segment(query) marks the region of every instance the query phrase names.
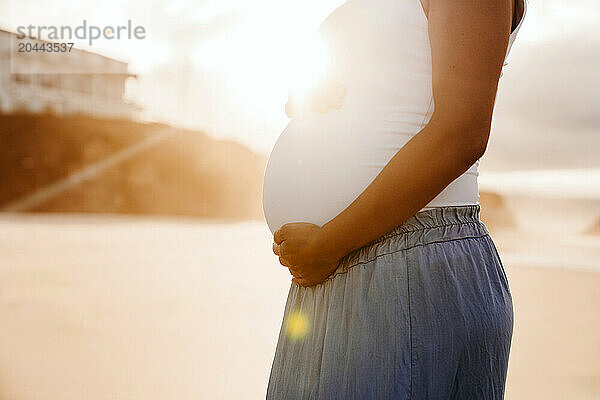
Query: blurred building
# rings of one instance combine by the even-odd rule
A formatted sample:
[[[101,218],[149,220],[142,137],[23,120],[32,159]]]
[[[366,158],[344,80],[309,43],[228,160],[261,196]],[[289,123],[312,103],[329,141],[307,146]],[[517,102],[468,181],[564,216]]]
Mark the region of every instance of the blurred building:
[[[82,114],[100,117],[115,118],[138,119],[142,108],[131,99],[126,97],[126,85],[135,85],[137,76],[129,72],[127,63],[84,50],[73,48],[68,52],[24,51],[18,52],[17,45],[21,42],[48,46],[54,43],[30,38],[21,39],[14,33],[0,29],[0,112],[7,113],[24,111],[36,113],[49,112],[61,115]]]

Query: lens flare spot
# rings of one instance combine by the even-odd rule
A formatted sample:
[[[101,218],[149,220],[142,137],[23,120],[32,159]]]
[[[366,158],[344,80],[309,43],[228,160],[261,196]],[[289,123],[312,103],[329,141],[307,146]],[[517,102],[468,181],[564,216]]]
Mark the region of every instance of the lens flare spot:
[[[310,329],[307,315],[303,312],[299,310],[295,310],[289,317],[286,329],[287,334],[291,339],[296,340],[302,339],[307,334],[309,329]]]

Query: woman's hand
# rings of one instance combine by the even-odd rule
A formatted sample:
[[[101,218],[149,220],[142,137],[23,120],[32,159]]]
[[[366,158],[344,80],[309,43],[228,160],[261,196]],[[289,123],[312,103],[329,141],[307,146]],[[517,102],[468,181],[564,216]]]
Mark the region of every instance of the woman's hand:
[[[288,267],[293,277],[292,281],[304,286],[313,286],[326,280],[336,269],[343,255],[341,251],[331,247],[331,243],[327,240],[321,227],[311,223],[287,223],[274,233],[273,252],[279,256],[280,263],[284,266]]]
[[[343,106],[343,101],[347,93],[345,86],[339,82],[327,79],[324,79],[310,91],[305,100],[308,103],[307,108],[316,113],[324,114],[333,109],[339,110]],[[285,107],[285,111],[288,116],[293,119],[300,117],[301,112],[298,108],[302,108],[296,102],[291,93]]]

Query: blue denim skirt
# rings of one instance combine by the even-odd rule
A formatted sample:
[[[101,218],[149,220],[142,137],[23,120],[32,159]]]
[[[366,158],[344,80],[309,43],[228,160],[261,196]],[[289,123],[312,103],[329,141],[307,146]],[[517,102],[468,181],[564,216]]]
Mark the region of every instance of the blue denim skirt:
[[[494,243],[484,223],[479,220],[480,207],[473,205],[444,207],[420,211],[388,233],[345,256],[335,271],[325,282],[313,287],[304,287],[292,282],[289,292],[268,383],[266,399],[503,399],[513,328],[513,304],[506,273]]]

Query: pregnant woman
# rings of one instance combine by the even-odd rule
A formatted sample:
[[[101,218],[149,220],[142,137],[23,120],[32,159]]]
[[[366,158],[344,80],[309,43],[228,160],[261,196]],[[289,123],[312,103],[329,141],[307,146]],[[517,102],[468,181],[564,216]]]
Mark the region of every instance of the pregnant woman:
[[[492,238],[479,218],[478,165],[487,145],[498,84],[504,63],[526,14],[525,0],[347,0],[320,25],[319,32],[329,52],[329,66],[303,117],[291,120],[271,153],[265,175],[263,202],[267,222],[274,235],[273,251],[293,275],[267,389],[267,399],[503,399],[513,328],[513,304],[505,271]],[[294,117],[294,106],[290,102],[286,110]]]

